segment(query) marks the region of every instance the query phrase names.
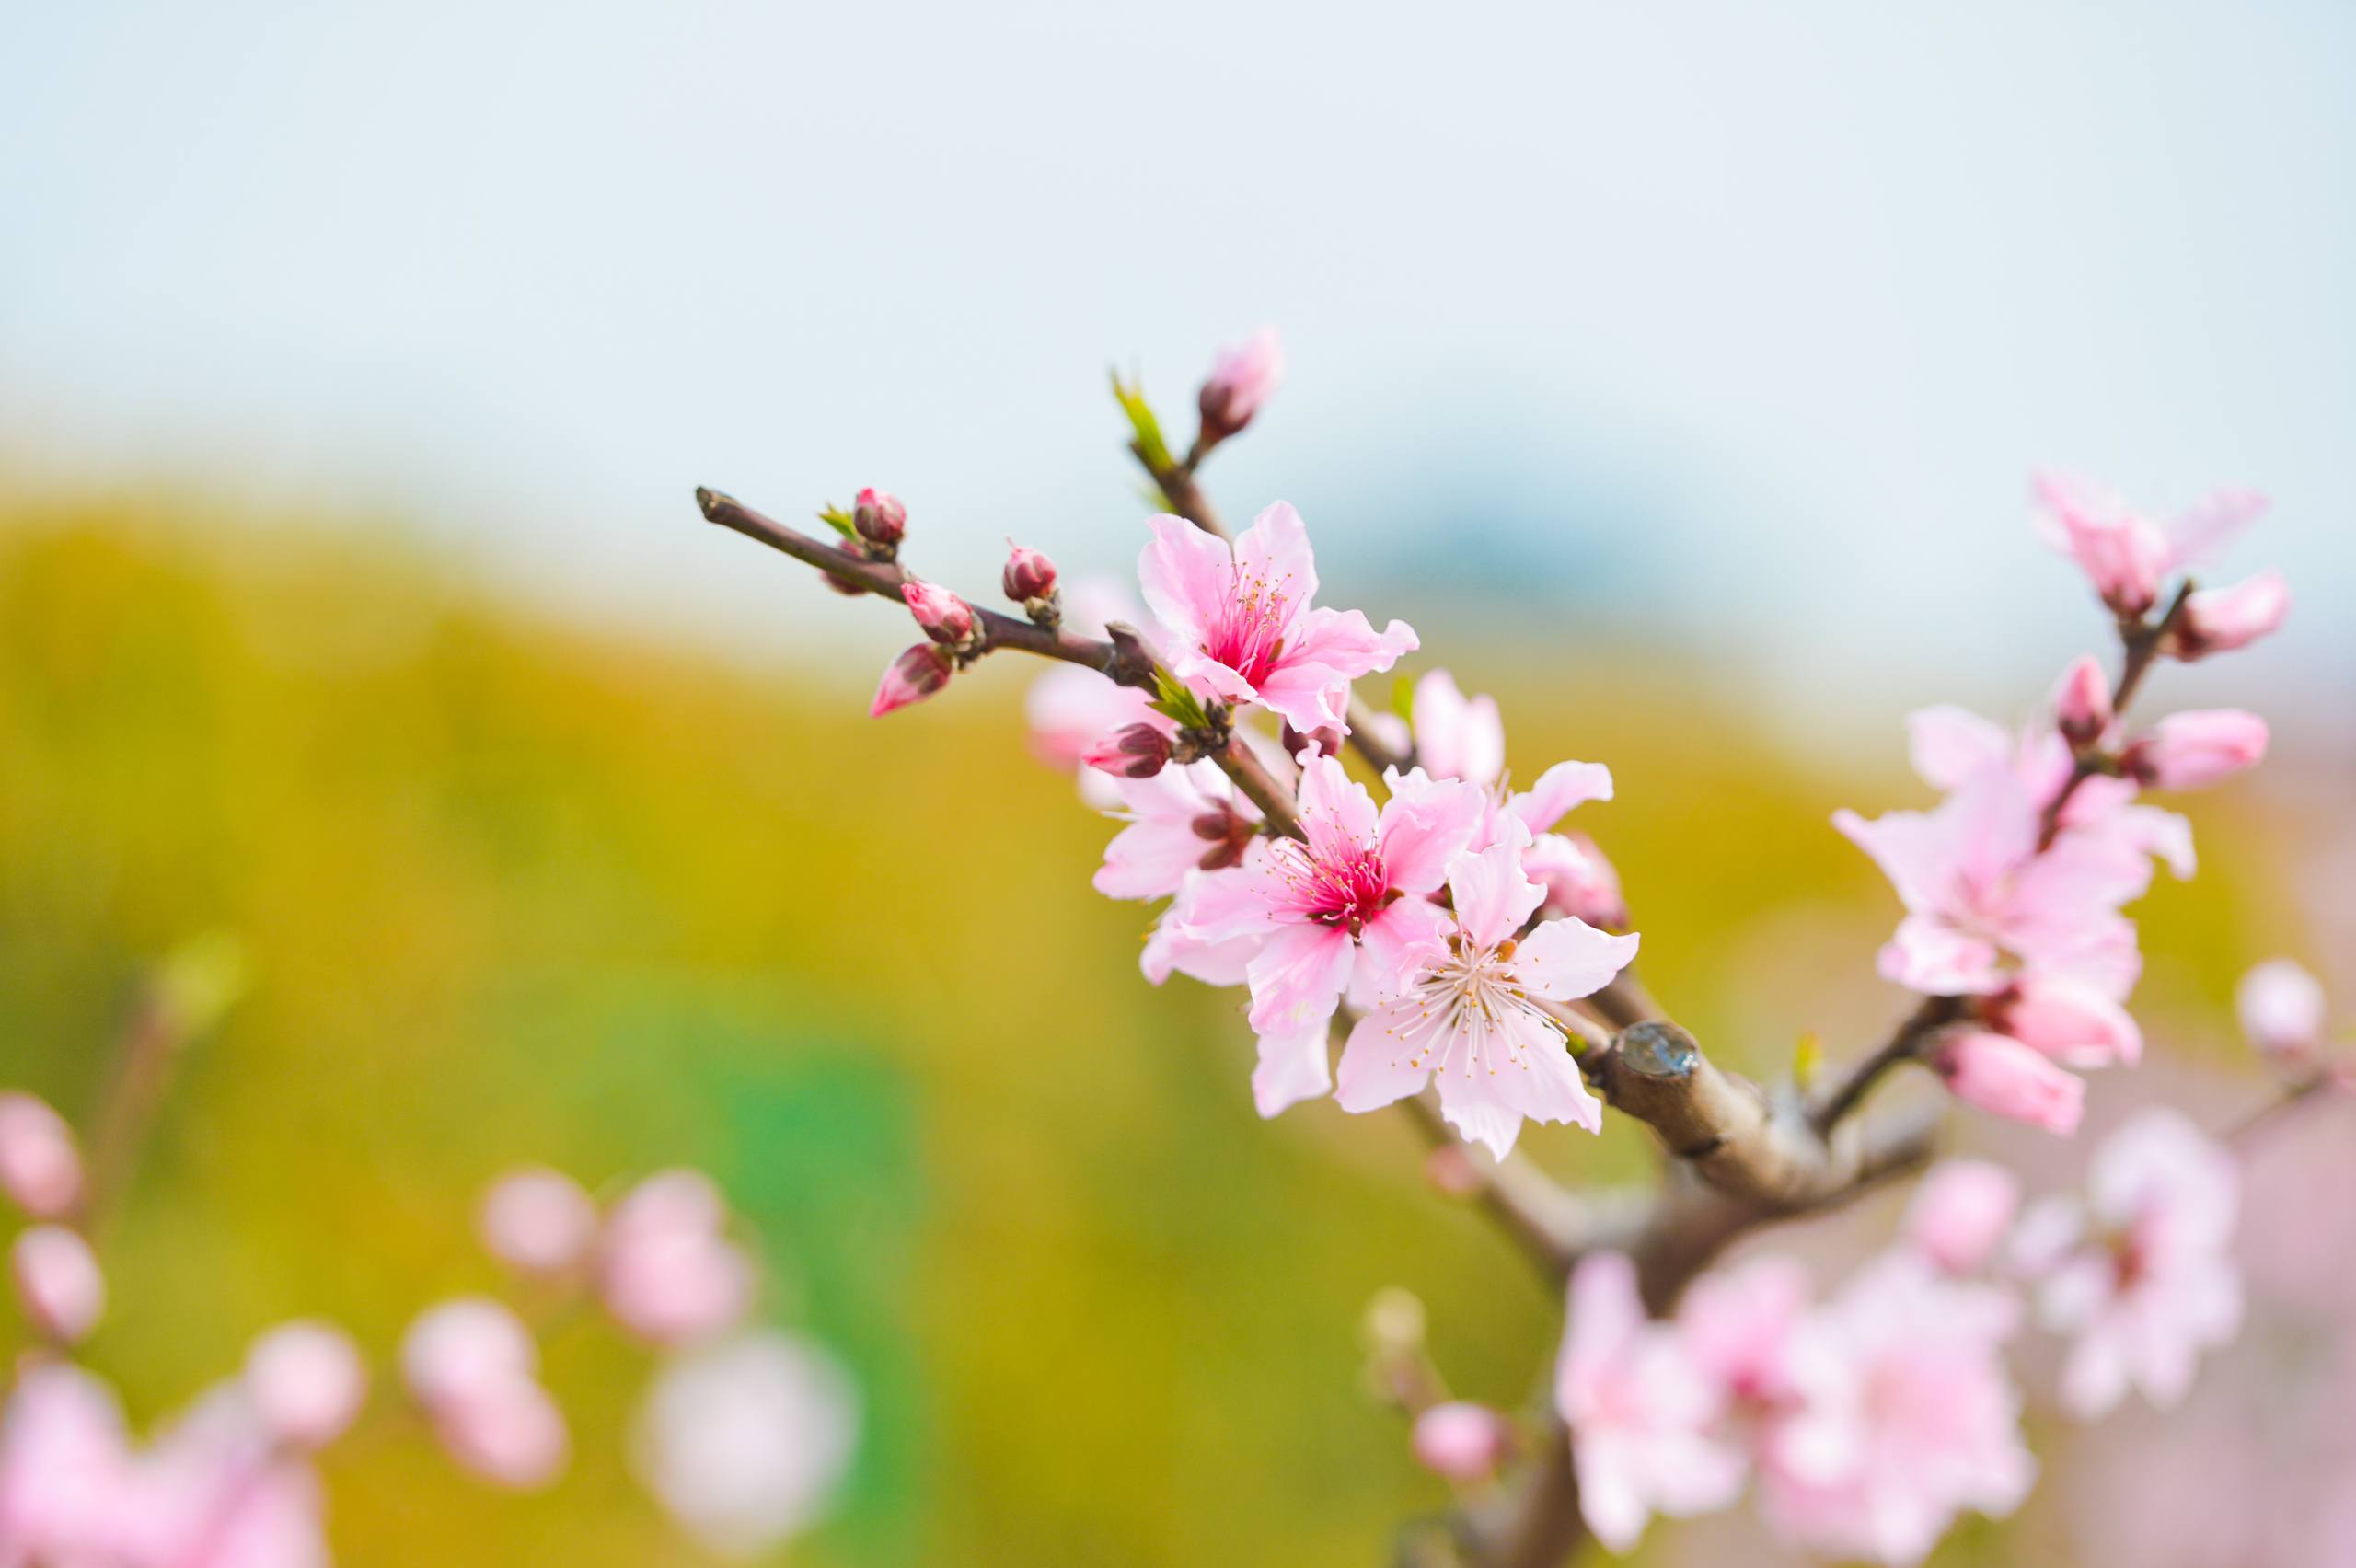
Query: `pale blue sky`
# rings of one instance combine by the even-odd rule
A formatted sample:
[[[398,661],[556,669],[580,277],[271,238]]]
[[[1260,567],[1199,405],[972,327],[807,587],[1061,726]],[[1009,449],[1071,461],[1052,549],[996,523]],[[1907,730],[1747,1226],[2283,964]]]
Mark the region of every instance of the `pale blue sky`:
[[[1294,373],[1269,417],[1211,476],[1231,513],[1281,495],[1301,505],[1333,581],[1382,616],[1417,612],[1406,578],[1514,576],[1533,613],[1645,617],[1752,651],[1745,674],[1811,707],[1835,684],[1880,702],[2022,690],[2099,629],[2026,525],[2024,475],[2038,461],[2092,470],[2165,503],[2225,480],[2269,490],[2279,512],[2231,564],[2290,570],[2302,613],[2242,674],[2347,696],[2356,532],[2356,6],[2128,3],[1369,5],[949,5],[84,4],[0,16],[0,442],[68,475],[179,470],[276,500],[330,494],[403,508],[499,575],[587,612],[658,624],[761,657],[817,628],[887,632],[691,519],[688,490],[709,481],[787,516],[873,481],[909,498],[928,571],[979,588],[1010,531],[1077,565],[1125,565],[1139,533],[1103,371],[1134,362],[1175,410],[1216,341],[1269,321],[1285,330]]]

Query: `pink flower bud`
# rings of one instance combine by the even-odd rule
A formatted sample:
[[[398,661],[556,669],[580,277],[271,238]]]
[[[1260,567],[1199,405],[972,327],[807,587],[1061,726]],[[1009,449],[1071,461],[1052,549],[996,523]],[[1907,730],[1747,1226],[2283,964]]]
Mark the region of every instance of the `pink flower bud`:
[[[455,1461],[482,1479],[515,1490],[534,1490],[550,1483],[561,1473],[569,1457],[569,1435],[561,1413],[543,1388],[528,1379],[491,1387],[475,1397],[441,1406],[431,1412],[435,1435]]]
[[[2033,1048],[2006,1035],[1988,1032],[1969,1031],[1951,1034],[1934,1050],[1929,1060],[1956,1097],[1983,1111],[2061,1135],[2073,1133],[2083,1111],[2084,1082]]]
[[[905,504],[895,495],[872,488],[860,490],[854,498],[853,525],[858,535],[872,545],[883,547],[882,558],[889,560],[891,551],[905,537],[907,514]]]
[[[737,1322],[750,1303],[755,1274],[748,1258],[722,1234],[727,1213],[718,1191],[701,1172],[682,1170],[662,1172],[639,1184],[614,1210],[600,1261],[599,1289],[609,1312],[628,1330],[653,1343],[669,1344],[707,1337]]]
[[[1987,1006],[1988,1016],[1997,1028],[2058,1063],[2078,1070],[2136,1063],[2143,1045],[2139,1026],[2126,1010],[2100,991],[2076,981],[2034,974],[2024,975]]]
[[[1171,760],[1172,739],[1167,730],[1148,721],[1129,724],[1084,751],[1081,761],[1087,766],[1121,778],[1144,778],[1157,776]]]
[[[63,1119],[44,1101],[26,1092],[0,1093],[0,1190],[28,1215],[37,1219],[57,1219],[69,1213],[79,1200],[83,1185],[82,1167],[73,1134]]]
[[[975,617],[969,605],[946,589],[918,580],[903,584],[902,595],[918,624],[934,642],[953,646],[966,640],[974,632]]]
[[[953,670],[953,660],[944,649],[930,642],[908,648],[887,667],[871,704],[870,717],[877,717],[928,698],[947,686]]]
[[[430,1410],[494,1396],[507,1385],[535,1381],[538,1350],[528,1330],[508,1308],[487,1297],[458,1297],[442,1303],[419,1315],[404,1336],[399,1355],[403,1376],[414,1398]]]
[[[1541,834],[1522,856],[1525,875],[1546,889],[1545,911],[1573,917],[1604,929],[1624,930],[1631,920],[1616,870],[1586,834],[1572,832]]]
[[[1907,1211],[1903,1230],[1908,1239],[1942,1270],[1958,1274],[1973,1273],[1986,1262],[2002,1240],[2017,1208],[2021,1193],[2016,1179],[2004,1168],[1983,1160],[1944,1160],[1926,1173]]]
[[[1471,1401],[1452,1401],[1429,1406],[1415,1417],[1411,1444],[1417,1462],[1436,1474],[1455,1482],[1478,1482],[1495,1473],[1510,1453],[1514,1436],[1512,1425],[1500,1412]]]
[[[2109,679],[2097,660],[2088,654],[2081,657],[2066,670],[2054,698],[2056,721],[2063,736],[2074,746],[2091,745],[2109,726],[2114,716]]]
[[[583,1258],[595,1239],[598,1222],[595,1203],[580,1184],[562,1173],[541,1168],[525,1168],[502,1176],[487,1193],[478,1221],[483,1243],[494,1257],[525,1274],[553,1274],[564,1271]]]
[[[243,1381],[255,1411],[266,1429],[282,1443],[306,1449],[321,1447],[344,1433],[357,1415],[366,1394],[367,1374],[355,1345],[341,1329],[326,1322],[300,1320],[281,1325],[258,1338],[248,1353]]]
[[[1204,443],[1207,445],[1235,434],[1245,428],[1281,381],[1284,366],[1281,345],[1275,329],[1267,327],[1242,343],[1223,346],[1217,354],[1210,375],[1199,390],[1198,404]]]
[[[1280,741],[1288,755],[1299,763],[1308,756],[1333,756],[1338,755],[1345,742],[1344,732],[1338,728],[1327,726],[1302,732],[1287,721],[1280,727]]]
[[[1057,578],[1057,570],[1052,560],[1037,550],[1014,545],[1010,540],[1010,555],[1002,571],[1001,586],[1008,599],[1022,603],[1043,597],[1056,588]]]
[[[2189,661],[2213,653],[2236,650],[2280,628],[2292,605],[2287,584],[2280,572],[2268,571],[2227,588],[2198,591],[2189,596],[2170,636],[2169,648],[2178,658]]]
[[[75,1344],[87,1337],[102,1315],[106,1300],[105,1279],[88,1244],[78,1233],[58,1225],[43,1224],[20,1232],[11,1251],[14,1280],[27,1318],[44,1337],[61,1344]]]
[[[2254,1048],[2278,1066],[2304,1072],[2311,1071],[2318,1062],[2327,1019],[2327,1001],[2322,986],[2311,974],[2290,958],[2279,958],[2256,965],[2243,976],[2236,992],[2236,1005],[2243,1031]]]
[[[2264,756],[2269,743],[2269,728],[2261,718],[2239,709],[2186,710],[2165,716],[2149,732],[2133,743],[2121,759],[2128,775],[2145,786],[2174,790],[2194,789],[2215,783],[2257,764]]]

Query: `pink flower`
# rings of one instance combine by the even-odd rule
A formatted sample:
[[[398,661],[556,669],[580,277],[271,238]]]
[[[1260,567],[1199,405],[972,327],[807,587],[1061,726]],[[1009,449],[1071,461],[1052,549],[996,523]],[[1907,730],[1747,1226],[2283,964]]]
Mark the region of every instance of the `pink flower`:
[[[1929,1061],[1956,1097],[1981,1110],[2063,1136],[2074,1132],[2083,1112],[2084,1082],[2030,1046],[2007,1035],[1983,1031],[1961,1031],[1947,1035],[1934,1048]]]
[[[902,585],[902,595],[917,623],[933,641],[952,647],[965,641],[974,634],[975,617],[971,607],[947,589],[918,580],[911,580]]]
[[[2177,790],[2205,787],[2256,765],[2264,756],[2269,742],[2269,728],[2259,717],[2239,709],[2184,710],[2163,717],[2150,732],[2131,744],[2121,760],[2125,771],[2142,784]]]
[[[1602,1251],[1582,1258],[1569,1283],[1567,1327],[1555,1378],[1555,1406],[1571,1431],[1580,1510],[1598,1540],[1615,1553],[1633,1549],[1651,1514],[1687,1517],[1727,1506],[1740,1493],[1745,1465],[1739,1450],[1713,1434],[1723,1402],[1668,1326],[1646,1321],[1633,1265],[1623,1254]]]
[[[0,1094],[0,1191],[34,1219],[52,1220],[64,1217],[80,1199],[83,1184],[82,1167],[74,1136],[65,1122],[44,1101],[29,1094],[13,1091]]]
[[[1411,1447],[1417,1463],[1436,1474],[1457,1482],[1475,1482],[1493,1475],[1511,1453],[1515,1435],[1511,1423],[1496,1411],[1472,1401],[1449,1401],[1429,1406],[1417,1414],[1412,1428]]]
[[[1474,784],[1492,785],[1504,774],[1505,739],[1500,711],[1494,698],[1484,694],[1466,698],[1449,672],[1436,669],[1424,674],[1415,685],[1412,705],[1415,762],[1435,778],[1461,779]]]
[[[871,705],[870,717],[878,717],[928,698],[947,686],[953,670],[953,661],[946,650],[930,642],[909,647],[886,668]]]
[[[1791,1398],[1795,1390],[1791,1364],[1793,1347],[1809,1309],[1811,1293],[1807,1271],[1790,1257],[1761,1256],[1738,1266],[1704,1273],[1686,1292],[1678,1310],[1678,1328],[1692,1361],[1717,1384],[1729,1402],[1757,1414],[1770,1412]]]
[[[525,1167],[501,1177],[487,1193],[479,1217],[479,1231],[488,1251],[504,1263],[525,1274],[546,1274],[563,1273],[583,1260],[595,1241],[599,1223],[595,1202],[579,1182],[560,1172],[542,1167]]]
[[[1932,812],[1893,812],[1869,822],[1843,809],[1833,823],[1879,864],[1909,912],[1879,958],[1884,977],[1925,994],[1958,995],[1999,991],[2008,983],[2003,962],[2008,953],[2031,968],[2097,980],[2122,996],[2135,976],[2133,934],[2117,908],[2149,885],[2150,869],[2136,839],[2110,831],[2065,832],[2039,851],[2041,801],[2011,767],[1980,767],[1960,780],[1946,800]]]
[[[2035,1478],[2035,1465],[2018,1433],[2019,1399],[2007,1379],[1999,1347],[2016,1324],[2017,1304],[2001,1292],[1942,1279],[1909,1255],[1889,1254],[1863,1269],[1802,1331],[1792,1359],[1798,1406],[1771,1428],[1761,1452],[1761,1477],[1768,1518],[1780,1533],[1827,1556],[1863,1558],[1900,1568],[1921,1562],[1963,1509],[2002,1518],[2019,1505]]]
[[[599,1258],[599,1287],[608,1311],[625,1327],[651,1343],[669,1344],[706,1338],[736,1323],[749,1305],[755,1279],[750,1260],[722,1233],[726,1213],[716,1188],[700,1172],[676,1169],[646,1178],[617,1205],[608,1222]]]
[[[2236,990],[2237,1010],[2244,1033],[2255,1049],[2279,1066],[2301,1072],[2312,1071],[2320,1058],[2328,1006],[2322,986],[2314,976],[2292,959],[2279,958],[2256,965],[2245,974]]]
[[[119,1401],[106,1384],[79,1367],[58,1362],[31,1361],[24,1365],[0,1425],[0,1561],[12,1564],[105,1562],[121,1543],[122,1517],[131,1482],[131,1458]]]
[[[2062,735],[2076,745],[2091,744],[2110,726],[2114,714],[2109,678],[2095,657],[2086,654],[2072,663],[2064,674],[2054,698],[2055,721]]]
[[[1378,635],[1361,612],[1311,606],[1318,584],[1311,552],[1300,518],[1290,505],[1279,502],[1264,512],[1232,546],[1182,518],[1164,514],[1149,520],[1154,536],[1140,557],[1140,578],[1145,598],[1167,634],[1163,640],[1171,673],[1201,698],[1230,703],[1258,700],[1302,732],[1344,726],[1348,682],[1358,676],[1389,669],[1398,657],[1419,646],[1413,629],[1396,620]]]
[[[2236,650],[2277,630],[2287,617],[2292,597],[2281,573],[2269,570],[2226,588],[2197,591],[2189,595],[2169,637],[2169,649],[2179,658],[2189,661],[2215,653]]]
[[[860,1418],[857,1390],[842,1369],[822,1350],[781,1334],[768,1333],[731,1340],[681,1355],[656,1377],[635,1424],[631,1457],[641,1480],[684,1528],[715,1551],[733,1557],[756,1557],[809,1525],[823,1512],[847,1472],[854,1451]]]
[[[2063,1373],[2063,1401],[2081,1420],[2106,1414],[2135,1386],[2162,1409],[2177,1404],[2189,1389],[2199,1353],[2228,1343],[2240,1328],[2243,1294],[2229,1251],[2238,1202],[2239,1173],[2233,1157],[2170,1107],[2143,1110],[2103,1142],[2093,1158],[2085,1206],[2064,1195],[2039,1202],[2024,1220],[2015,1249],[2020,1267],[2038,1278],[2039,1317],[2049,1329],[2074,1338]]]
[[[2141,1058],[2142,1042],[2140,1029],[2131,1015],[2099,988],[2063,977],[2031,972],[2018,976],[2005,991],[1983,1004],[1982,1013],[1999,1030],[2065,1066],[2081,1070],[2136,1063]]]
[[[246,1394],[263,1429],[277,1441],[299,1448],[319,1448],[341,1435],[357,1416],[367,1391],[367,1371],[353,1343],[341,1329],[323,1321],[300,1320],[284,1323],[259,1337],[248,1351],[243,1378]]]
[[[1284,368],[1281,344],[1275,328],[1264,328],[1244,341],[1221,347],[1215,357],[1212,372],[1198,392],[1198,409],[1206,444],[1214,444],[1243,430],[1280,383]]]
[[[2018,1180],[2004,1168],[1984,1160],[1951,1159],[1940,1162],[1924,1176],[1909,1206],[1904,1222],[1905,1239],[1945,1273],[1960,1275],[1978,1272],[2000,1245],[2020,1203]]]
[[[1255,1095],[1264,1116],[1327,1090],[1326,1030],[1344,993],[1391,996],[1444,924],[1430,900],[1476,826],[1484,806],[1479,790],[1459,782],[1430,780],[1419,770],[1391,778],[1392,798],[1378,811],[1370,795],[1333,758],[1319,757],[1303,768],[1298,811],[1307,840],[1258,841],[1247,848],[1242,867],[1205,876],[1195,888],[1186,931],[1190,940],[1207,945],[1253,938],[1260,944],[1246,971],[1253,996],[1250,1022],[1260,1037],[1261,1066],[1254,1078]]]
[[[508,1308],[486,1298],[460,1297],[442,1304],[419,1316],[404,1337],[400,1360],[407,1383],[454,1460],[496,1484],[523,1489],[537,1488],[554,1480],[569,1457],[569,1440],[562,1417],[537,1379],[537,1349],[528,1331]]]
[[[1456,857],[1448,877],[1454,912],[1453,928],[1421,942],[1415,966],[1381,988],[1379,1001],[1353,1028],[1341,1058],[1337,1100],[1346,1112],[1367,1112],[1390,1104],[1437,1080],[1443,1116],[1468,1140],[1484,1143],[1500,1159],[1510,1150],[1524,1119],[1600,1129],[1600,1109],[1569,1053],[1561,1026],[1542,1010],[1542,1003],[1564,1004],[1599,990],[1636,955],[1638,937],[1608,935],[1573,918],[1550,921],[1518,938],[1544,894],[1519,869],[1526,836],[1517,825],[1512,835],[1482,852]]]
[[[103,1313],[106,1302],[105,1280],[95,1256],[81,1235],[62,1226],[45,1223],[19,1233],[11,1252],[14,1280],[28,1320],[45,1337],[60,1344],[75,1344],[88,1335]]]
[[[329,1559],[321,1522],[324,1500],[311,1467],[283,1455],[237,1387],[218,1387],[174,1422],[140,1459],[123,1515],[121,1562],[146,1568],[323,1568]]]
[[[1212,891],[1215,898],[1226,890],[1218,873],[1196,871],[1186,874],[1149,935],[1140,956],[1140,972],[1155,986],[1164,985],[1172,974],[1183,974],[1206,985],[1221,987],[1245,985],[1250,962],[1257,955],[1263,939],[1253,934],[1211,940],[1198,936],[1193,924],[1197,900],[1207,886],[1219,882]],[[1265,1113],[1272,1115],[1295,1100],[1323,1092],[1324,1053],[1302,1050],[1278,1059],[1306,1073],[1312,1065],[1321,1080],[1287,1099],[1255,1075],[1255,1095]]]
[[[2246,491],[2220,490],[2165,526],[2129,509],[2116,494],[2062,476],[2038,475],[2033,485],[2043,513],[2039,522],[2049,540],[2073,556],[2108,605],[2119,615],[2140,617],[2153,608],[2163,578],[2208,559],[2247,526],[2265,509],[2265,498]]]
[[[1174,895],[1192,870],[1214,871],[1240,865],[1257,833],[1259,813],[1239,795],[1218,765],[1207,761],[1166,768],[1151,778],[1122,778],[1115,782],[1129,823],[1109,844],[1092,885],[1108,898],[1149,899]]]

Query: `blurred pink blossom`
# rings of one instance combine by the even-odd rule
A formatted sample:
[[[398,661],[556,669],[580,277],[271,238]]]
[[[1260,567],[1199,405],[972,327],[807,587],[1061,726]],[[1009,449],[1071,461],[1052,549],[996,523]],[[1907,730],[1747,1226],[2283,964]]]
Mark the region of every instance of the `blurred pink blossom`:
[[[321,1320],[298,1320],[283,1324],[260,1336],[249,1349],[244,1371],[244,1389],[261,1424],[277,1441],[300,1448],[319,1448],[342,1434],[357,1416],[366,1395],[367,1373],[355,1344],[341,1329]]]
[[[2240,709],[2184,710],[2166,715],[2126,749],[2121,765],[2131,777],[2146,785],[2167,790],[2190,790],[2212,785],[2256,765],[2264,757],[2269,743],[2269,728],[2261,718]]]
[[[82,1168],[75,1140],[66,1123],[44,1101],[26,1092],[0,1092],[0,1191],[32,1218],[51,1221],[66,1216],[79,1201],[83,1186]]]
[[[2084,1205],[2065,1194],[2041,1200],[2025,1216],[2013,1247],[2017,1266],[2037,1280],[2040,1318],[2047,1327],[2073,1340],[2063,1373],[2062,1398],[2073,1414],[2087,1420],[2109,1412],[2136,1386],[2157,1407],[2172,1407],[2189,1391],[2200,1352],[2229,1343],[2242,1321],[2242,1291],[2229,1250],[2238,1202],[2240,1175],[2232,1155],[2170,1107],[2142,1110],[2098,1147],[2089,1165],[2089,1188]]]
[[[579,1182],[559,1171],[541,1167],[525,1167],[502,1175],[487,1192],[479,1216],[479,1230],[486,1249],[502,1262],[525,1274],[554,1274],[572,1268],[585,1257],[596,1239],[598,1218],[595,1202]]]
[[[2085,1083],[2036,1050],[2006,1034],[1981,1030],[1964,1030],[1948,1034],[1933,1048],[1929,1060],[1956,1098],[1990,1113],[2065,1136],[2075,1131],[2083,1111]]]
[[[1197,405],[1206,440],[1214,444],[1243,430],[1279,386],[1285,368],[1280,339],[1274,327],[1262,328],[1243,341],[1222,346],[1216,354],[1210,374],[1198,391]]]
[[[2288,584],[2279,571],[2268,571],[2225,588],[2197,591],[2189,595],[2170,640],[2177,656],[2188,660],[2242,648],[2281,628],[2292,605]]]
[[[855,1389],[838,1365],[816,1347],[781,1333],[763,1333],[722,1342],[690,1353],[666,1366],[651,1389],[636,1423],[632,1455],[640,1478],[682,1526],[714,1551],[735,1556],[754,1556],[803,1529],[822,1512],[849,1467],[860,1419]]]
[[[2244,1034],[2258,1052],[2278,1066],[2311,1072],[2320,1059],[2328,1005],[2322,986],[2314,975],[2292,959],[2279,958],[2256,965],[2244,975],[2236,989],[2236,1007]]]
[[[562,1417],[537,1379],[537,1349],[527,1329],[507,1308],[486,1298],[463,1297],[431,1309],[413,1322],[403,1341],[401,1359],[405,1378],[446,1449],[462,1466],[500,1485],[528,1489],[547,1484],[562,1470],[570,1447]]]
[[[1935,1165],[1923,1177],[1910,1203],[1903,1225],[1905,1239],[1944,1272],[1958,1275],[1976,1273],[1996,1252],[2020,1204],[2020,1184],[2007,1169],[1985,1160],[1948,1159]]]
[[[1669,1326],[1647,1321],[1631,1261],[1618,1252],[1587,1255],[1575,1269],[1569,1285],[1567,1325],[1555,1380],[1556,1409],[1571,1430],[1580,1511],[1598,1540],[1613,1552],[1625,1552],[1636,1543],[1651,1514],[1682,1517],[1727,1506],[1739,1495],[1745,1467],[1739,1448],[1712,1434],[1724,1402]]]
[[[62,1344],[74,1344],[87,1336],[103,1314],[106,1303],[105,1278],[87,1241],[77,1233],[62,1226],[44,1224],[20,1232],[12,1249],[12,1271],[18,1296],[29,1320],[46,1338]]]
[[[1472,1401],[1449,1401],[1434,1404],[1418,1412],[1413,1424],[1410,1447],[1418,1464],[1445,1479],[1461,1482],[1480,1482],[1494,1474],[1511,1453],[1515,1437],[1512,1424],[1497,1411]]]
[[[2117,494],[2084,481],[2057,474],[2039,474],[2033,482],[2047,540],[2073,557],[2108,605],[2121,616],[2141,616],[2154,607],[2161,582],[2172,573],[2210,559],[2264,511],[2266,499],[2250,491],[2219,490],[2165,525],[2131,509]]]
[[[608,1311],[628,1330],[653,1343],[669,1344],[710,1336],[738,1322],[751,1302],[755,1275],[749,1258],[722,1233],[727,1213],[716,1188],[699,1172],[676,1169],[646,1178],[617,1205],[608,1222],[599,1259],[599,1288]]]

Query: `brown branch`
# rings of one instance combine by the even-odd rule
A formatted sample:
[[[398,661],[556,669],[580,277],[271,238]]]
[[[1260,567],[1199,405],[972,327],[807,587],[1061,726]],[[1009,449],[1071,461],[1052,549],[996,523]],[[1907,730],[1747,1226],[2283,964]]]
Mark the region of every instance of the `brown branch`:
[[[838,582],[897,602],[911,574],[896,563],[872,560],[782,525],[720,492],[699,487],[695,496],[705,518],[814,567]],[[1097,670],[1119,684],[1152,689],[1152,665],[1134,639],[1096,640],[1061,629],[1052,629],[966,601],[982,630],[982,651],[1006,649],[1064,661]]]
[[[1491,1216],[1530,1257],[1543,1277],[1559,1286],[1588,1250],[1626,1248],[1640,1231],[1650,1204],[1627,1193],[1613,1193],[1600,1202],[1578,1197],[1519,1153],[1493,1162],[1466,1145],[1445,1121],[1429,1090],[1399,1102],[1434,1148],[1461,1151],[1476,1184],[1475,1196]],[[1346,1031],[1337,1019],[1336,1036]]]
[[[1928,997],[1880,1047],[1851,1066],[1819,1098],[1810,1120],[1819,1136],[1829,1136],[1839,1123],[1856,1108],[1882,1075],[1901,1063],[1915,1058],[1927,1039],[1938,1030],[1962,1017],[1965,1004],[1960,997]]]
[[[2122,619],[2119,628],[2123,653],[2120,672],[2113,686],[2110,704],[2115,719],[2123,716],[2182,616],[2194,588],[2193,581],[2186,579],[2157,620]],[[2050,847],[2060,833],[2063,813],[2079,788],[2089,779],[2109,770],[2110,761],[2099,751],[2099,737],[2078,749],[2071,773],[2043,812],[2038,840],[2039,851]]]

